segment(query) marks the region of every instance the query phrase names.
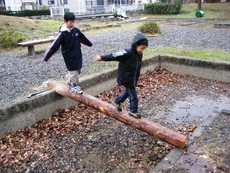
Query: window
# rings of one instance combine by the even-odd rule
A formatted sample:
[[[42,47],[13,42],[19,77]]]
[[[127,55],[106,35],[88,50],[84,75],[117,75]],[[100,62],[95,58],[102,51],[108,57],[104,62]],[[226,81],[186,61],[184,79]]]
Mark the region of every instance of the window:
[[[43,0],[39,0],[39,5],[43,5],[43,1],[42,3]]]
[[[64,4],[68,4],[68,0],[63,0],[64,2]]]
[[[68,4],[68,0],[60,0],[60,4],[64,5],[62,4]]]
[[[49,0],[48,3],[50,5],[55,4],[55,1],[53,0]]]

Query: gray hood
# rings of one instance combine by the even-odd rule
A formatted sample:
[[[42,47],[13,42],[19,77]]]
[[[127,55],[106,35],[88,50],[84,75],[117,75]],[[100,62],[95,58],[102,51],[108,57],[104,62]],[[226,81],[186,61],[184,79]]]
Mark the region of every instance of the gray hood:
[[[135,36],[132,44],[132,48],[136,48],[136,44],[140,41],[143,40],[147,40],[147,39],[143,34],[139,32],[139,34],[138,32]]]

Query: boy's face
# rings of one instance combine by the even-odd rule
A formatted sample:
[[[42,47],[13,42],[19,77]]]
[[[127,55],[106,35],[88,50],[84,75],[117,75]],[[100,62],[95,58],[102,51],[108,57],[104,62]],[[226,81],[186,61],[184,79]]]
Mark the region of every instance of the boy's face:
[[[145,45],[140,45],[136,47],[136,50],[139,55],[142,55],[147,46]]]
[[[70,29],[72,29],[74,27],[75,21],[71,21],[71,20],[68,21],[64,20],[65,23],[67,28]]]

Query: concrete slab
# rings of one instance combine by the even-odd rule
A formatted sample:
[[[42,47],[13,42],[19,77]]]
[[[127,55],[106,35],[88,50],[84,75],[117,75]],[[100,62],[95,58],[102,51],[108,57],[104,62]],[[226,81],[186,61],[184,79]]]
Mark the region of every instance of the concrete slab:
[[[153,168],[148,172],[151,173],[156,173],[167,172],[169,171],[170,173],[172,165],[178,160],[183,153],[183,151],[178,149],[173,149],[173,151],[172,149],[168,155],[167,153],[167,156],[159,163]]]

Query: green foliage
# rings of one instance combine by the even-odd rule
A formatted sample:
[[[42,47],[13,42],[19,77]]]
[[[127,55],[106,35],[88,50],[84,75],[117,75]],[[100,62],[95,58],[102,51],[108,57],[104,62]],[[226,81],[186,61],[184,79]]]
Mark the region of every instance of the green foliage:
[[[23,17],[24,16],[35,16],[46,15],[50,15],[50,10],[48,9],[44,9],[40,10],[30,10],[14,11],[0,11],[0,15],[4,15],[15,16]]]
[[[160,28],[156,22],[152,21],[147,21],[149,22],[146,22],[138,27],[138,30],[143,33],[152,34],[159,34],[161,33]]]
[[[1,33],[0,36],[0,47],[3,48],[11,48],[16,47],[16,44],[25,40],[25,37],[20,33],[13,31],[5,31]]]
[[[165,3],[160,2],[156,3],[150,3],[145,5],[145,12],[148,14],[178,14],[180,12],[181,8],[181,3]]]

